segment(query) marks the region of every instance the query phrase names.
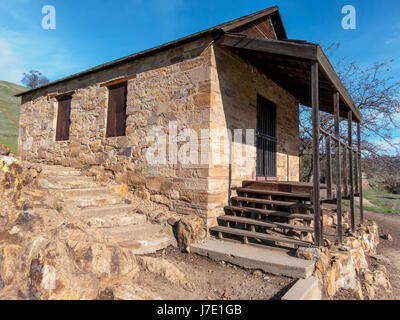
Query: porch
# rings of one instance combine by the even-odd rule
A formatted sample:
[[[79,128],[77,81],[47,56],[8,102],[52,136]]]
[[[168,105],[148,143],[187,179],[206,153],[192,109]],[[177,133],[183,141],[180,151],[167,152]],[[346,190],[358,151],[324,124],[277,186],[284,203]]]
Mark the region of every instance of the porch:
[[[361,170],[361,115],[320,46],[303,41],[285,40],[271,40],[251,38],[245,35],[224,33],[217,41],[219,45],[228,47],[234,52],[250,62],[271,79],[294,96],[303,105],[311,108],[312,120],[312,151],[313,179],[311,183],[274,181],[244,181],[241,187],[229,190],[238,195],[230,197],[229,205],[225,207],[225,215],[218,217],[218,226],[210,228],[219,238],[226,237],[238,238],[247,243],[252,242],[262,244],[288,244],[296,246],[322,246],[324,242],[322,203],[335,204],[336,226],[337,234],[336,241],[341,245],[343,237],[343,220],[342,199],[350,199],[350,226],[353,233],[356,225],[354,196],[360,196],[360,223],[363,224],[363,212]],[[332,115],[332,131],[328,131],[320,127],[320,111]],[[341,121],[345,121],[347,136],[340,134]],[[321,165],[325,166],[325,184],[321,183]],[[296,238],[290,236],[290,232],[297,232],[300,236]],[[322,162],[320,157],[323,152],[326,159]],[[356,135],[356,144],[353,144],[353,135]]]

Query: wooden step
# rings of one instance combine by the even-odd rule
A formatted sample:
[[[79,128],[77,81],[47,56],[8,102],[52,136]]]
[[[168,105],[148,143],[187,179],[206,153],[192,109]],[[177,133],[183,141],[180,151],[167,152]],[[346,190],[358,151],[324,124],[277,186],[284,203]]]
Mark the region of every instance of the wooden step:
[[[300,203],[283,201],[273,200],[269,200],[257,198],[243,197],[238,197],[240,196],[236,197],[232,197],[232,201],[233,200],[240,202],[250,202],[262,204],[267,204],[280,206],[289,208],[291,209],[298,208],[313,209],[313,205],[311,204],[304,204]]]
[[[247,193],[254,194],[258,194],[276,196],[292,198],[299,199],[310,200],[311,196],[311,194],[307,194],[290,192],[285,192],[273,191],[257,189],[247,188],[239,188],[238,187],[237,192],[244,193],[249,194]]]
[[[248,231],[240,229],[226,227],[220,226],[216,226],[209,229],[214,232],[233,235],[240,236],[248,238],[264,240],[274,242],[278,242],[294,244],[299,246],[312,247],[313,245],[311,242],[294,239],[286,237],[275,236],[257,232]]]
[[[310,227],[295,225],[288,224],[276,222],[264,221],[249,218],[227,215],[223,215],[225,216],[220,216],[219,215],[218,220],[228,222],[232,222],[241,223],[258,226],[269,228],[279,228],[284,229],[295,230],[305,232],[310,232],[310,233],[314,232],[314,229]]]
[[[226,210],[245,212],[250,212],[257,213],[269,216],[274,216],[283,217],[289,219],[298,219],[309,220],[309,221],[314,219],[314,216],[309,214],[298,214],[287,212],[282,211],[270,210],[256,208],[246,207],[230,206],[226,206],[225,209]]]

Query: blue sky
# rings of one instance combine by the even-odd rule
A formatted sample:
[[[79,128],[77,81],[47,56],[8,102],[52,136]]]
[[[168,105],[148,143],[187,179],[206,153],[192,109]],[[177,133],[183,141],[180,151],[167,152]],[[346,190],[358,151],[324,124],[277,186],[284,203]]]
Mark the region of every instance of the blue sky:
[[[308,0],[189,0],[44,0],[0,0],[0,79],[19,83],[23,73],[31,69],[38,69],[52,81],[108,61],[128,55],[204,29],[274,5],[278,5],[287,31],[288,37],[327,44],[334,42],[342,43],[336,56],[347,56],[365,66],[375,61],[395,59],[392,75],[400,80],[400,0],[367,1],[363,0],[328,0],[324,1]],[[357,30],[345,30],[341,27],[342,7],[349,4],[357,9]],[[56,10],[56,30],[45,30],[40,26],[43,16],[41,12],[43,5],[53,5]],[[400,131],[394,135],[400,138]]]

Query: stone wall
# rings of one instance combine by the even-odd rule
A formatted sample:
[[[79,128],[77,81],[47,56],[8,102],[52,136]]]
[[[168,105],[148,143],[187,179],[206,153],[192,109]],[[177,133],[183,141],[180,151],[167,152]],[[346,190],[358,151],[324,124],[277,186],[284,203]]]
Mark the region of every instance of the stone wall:
[[[256,153],[255,144],[246,144],[245,129],[257,129],[257,94],[276,104],[277,108],[277,178],[281,181],[299,181],[299,112],[298,103],[295,98],[246,61],[229,49],[219,46],[214,46],[213,51],[211,75],[211,89],[215,106],[211,111],[211,128],[228,129],[242,129],[243,134],[242,143],[233,143],[232,150],[232,166],[211,164],[209,171],[210,181],[219,186],[221,191],[225,196],[225,204],[228,200],[228,189],[241,186],[243,180],[256,180]],[[217,216],[222,212],[221,204],[215,203],[213,215]],[[237,153],[243,153],[247,162],[234,161]],[[218,147],[218,143],[213,143]]]
[[[364,225],[359,225],[353,234],[348,228],[344,233],[343,245],[340,247],[325,240],[325,247],[319,248],[299,248],[296,253],[297,257],[304,259],[316,261],[314,274],[320,281],[326,297],[331,299],[342,292],[347,292],[357,299],[362,300],[366,298],[373,300],[377,291],[383,290],[390,291],[391,286],[385,265],[378,263],[374,265],[368,263],[368,258],[375,258],[378,262],[377,248],[379,241],[379,234],[378,225],[373,221],[366,221]]]
[[[213,224],[228,200],[229,180],[229,165],[201,164],[201,158],[210,159],[209,151],[216,145],[199,146],[210,138],[201,134],[201,129],[256,128],[256,98],[258,93],[277,104],[278,140],[278,175],[281,180],[298,180],[298,107],[294,98],[244,61],[227,50],[213,46],[211,37],[205,37],[186,44],[101,71],[48,87],[23,97],[21,109],[19,136],[19,156],[25,160],[87,169],[101,181],[114,180],[127,184],[136,192],[142,196],[166,205],[182,214],[195,214]],[[182,164],[167,157],[167,163],[149,164],[146,157],[147,151],[155,142],[147,139],[152,129],[160,128],[161,133],[168,133],[171,122],[177,123],[176,131],[191,129],[198,134],[198,159],[196,163]],[[122,77],[137,75],[134,79],[128,80],[126,137],[106,137],[106,129],[108,98],[108,89],[100,84]],[[70,139],[66,141],[56,141],[57,94],[72,91]],[[255,157],[251,166],[251,173],[246,173],[239,164],[232,164],[232,186],[237,185],[244,179],[255,178]],[[188,144],[183,136],[177,144],[178,150]]]
[[[165,164],[149,165],[146,160],[146,151],[154,142],[145,140],[152,128],[160,127],[167,134],[169,121],[177,121],[177,132],[185,128],[208,128],[210,115],[209,100],[209,82],[211,53],[209,46],[211,38],[202,39],[117,67],[80,78],[40,91],[34,96],[25,96],[21,108],[19,147],[19,156],[26,160],[89,169],[101,179],[110,175],[120,182],[126,183],[138,190],[147,190],[152,198],[174,206],[181,213],[194,213],[204,218],[207,218],[207,193],[208,189],[206,165],[195,165]],[[136,73],[136,78],[128,81],[126,136],[106,138],[106,127],[108,96],[108,88],[99,86],[103,82],[125,76]],[[72,99],[70,137],[69,141],[55,141],[56,120],[58,103],[53,92],[68,92],[75,89]]]

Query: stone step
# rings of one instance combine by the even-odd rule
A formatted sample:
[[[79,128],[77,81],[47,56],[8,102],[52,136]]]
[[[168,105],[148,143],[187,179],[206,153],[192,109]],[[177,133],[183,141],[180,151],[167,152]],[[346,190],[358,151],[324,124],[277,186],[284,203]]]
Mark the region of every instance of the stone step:
[[[307,279],[299,279],[289,290],[282,298],[282,300],[322,300],[322,287],[320,282],[318,278],[314,276],[312,276]]]
[[[199,244],[192,244],[189,248],[190,252],[205,256],[218,261],[223,261],[246,268],[262,270],[265,272],[277,275],[281,275],[293,278],[309,278],[314,271],[315,261],[301,259],[291,256],[291,251],[285,249],[266,247],[260,247],[227,241],[208,239],[205,243]]]
[[[114,214],[117,212],[122,214],[129,213],[133,213],[135,212],[135,208],[130,204],[120,204],[116,205],[106,206],[91,208],[86,208],[81,211],[81,214],[86,217],[96,217],[96,216],[100,217],[104,215],[107,215]]]
[[[56,190],[57,194],[63,197],[84,196],[89,196],[106,195],[110,194],[112,191],[110,187],[99,187],[95,188],[88,188],[74,189]]]
[[[176,245],[176,240],[164,231],[161,225],[153,224],[148,222],[146,223],[134,225],[100,229],[107,235],[113,238],[121,246],[129,249],[134,254],[148,254],[165,248],[170,245]]]
[[[98,186],[95,181],[94,177],[88,176],[53,176],[49,177],[41,176],[38,180],[38,187],[42,188],[51,189],[71,189],[90,188]]]
[[[95,207],[120,204],[124,202],[124,198],[121,197],[117,195],[113,195],[109,194],[111,195],[106,195],[84,196],[70,196],[65,199],[67,201],[71,201],[80,208]]]
[[[46,176],[77,176],[81,175],[81,171],[78,169],[68,167],[56,166],[50,166],[42,165],[42,169],[41,173]]]
[[[81,211],[81,217],[85,223],[89,224],[88,225],[100,228],[110,228],[114,227],[141,224],[147,222],[147,216],[143,214],[136,213],[134,212],[135,208],[131,205],[125,205],[118,205],[106,206],[95,208],[86,208]]]

